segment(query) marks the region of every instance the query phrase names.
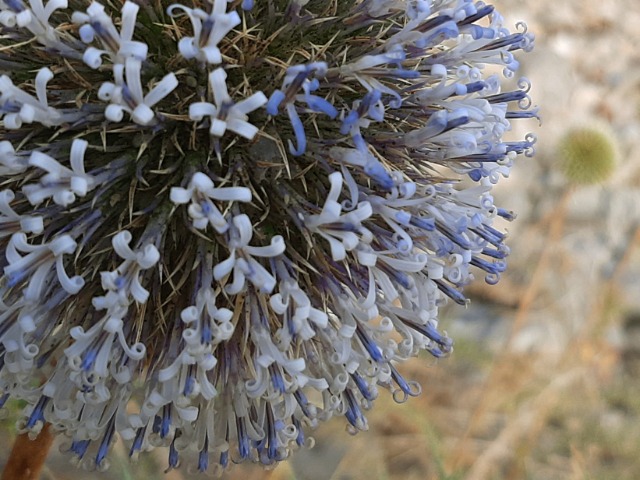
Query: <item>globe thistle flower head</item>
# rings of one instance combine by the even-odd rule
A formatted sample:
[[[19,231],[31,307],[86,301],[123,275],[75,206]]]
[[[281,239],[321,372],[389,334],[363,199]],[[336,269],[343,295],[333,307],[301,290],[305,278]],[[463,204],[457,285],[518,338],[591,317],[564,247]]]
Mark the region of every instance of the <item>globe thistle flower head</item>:
[[[561,169],[568,180],[572,183],[578,185],[590,185],[605,182],[615,172],[618,156],[618,149],[614,136],[607,126],[594,124],[586,126],[570,128],[562,137],[558,145],[558,150]]]
[[[27,403],[19,428],[36,434],[46,421],[69,439],[65,449],[85,468],[107,468],[109,450],[118,435],[134,457],[155,447],[167,447],[168,468],[174,468],[195,451],[194,469],[219,471],[244,460],[273,465],[298,448],[312,444],[307,431],[334,416],[343,416],[353,432],[368,428],[365,413],[383,388],[400,403],[420,393],[420,385],[402,377],[400,363],[424,350],[439,358],[451,353],[453,341],[438,328],[438,309],[448,300],[465,305],[462,287],[479,274],[495,284],[506,267],[505,235],[493,225],[497,216],[511,221],[514,214],[494,204],[490,188],[508,173],[516,156],[533,154],[534,136],[508,142],[505,135],[514,120],[534,118],[525,78],[513,90],[502,85],[518,70],[517,52],[532,48],[533,38],[522,24],[512,34],[492,6],[468,0],[367,0],[331,2],[292,0],[124,3],[0,0],[0,178],[0,404],[19,398]]]

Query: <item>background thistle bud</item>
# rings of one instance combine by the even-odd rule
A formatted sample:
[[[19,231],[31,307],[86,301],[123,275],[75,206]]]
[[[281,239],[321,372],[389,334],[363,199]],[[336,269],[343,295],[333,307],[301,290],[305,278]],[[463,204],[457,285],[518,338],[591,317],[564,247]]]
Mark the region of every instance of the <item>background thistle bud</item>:
[[[566,132],[558,143],[557,149],[561,168],[565,176],[571,183],[579,185],[589,185],[604,182],[609,179],[615,170],[618,158],[618,151],[616,139],[606,126],[592,126],[574,127]]]
[[[490,188],[507,174],[518,154],[533,155],[534,137],[508,142],[501,137],[514,120],[538,117],[528,96],[529,82],[521,78],[513,88],[502,86],[520,67],[515,54],[534,45],[523,23],[512,34],[492,6],[468,0],[418,1],[227,1],[138,4],[79,3],[0,0],[0,19],[7,31],[0,39],[0,172],[3,190],[0,194],[0,406],[12,398],[27,401],[20,430],[36,432],[47,422],[69,438],[65,449],[87,468],[107,468],[110,447],[119,434],[133,457],[154,447],[166,447],[170,469],[194,451],[200,472],[247,460],[269,465],[287,458],[294,446],[306,446],[305,431],[334,416],[344,416],[352,432],[367,429],[366,411],[384,388],[399,402],[420,393],[420,385],[404,378],[398,364],[425,349],[437,358],[451,353],[453,342],[438,326],[438,309],[446,300],[467,304],[462,289],[478,273],[494,284],[506,268],[505,234],[493,227],[495,217],[514,218],[508,210],[494,205]],[[484,65],[497,65],[502,75],[486,74]]]

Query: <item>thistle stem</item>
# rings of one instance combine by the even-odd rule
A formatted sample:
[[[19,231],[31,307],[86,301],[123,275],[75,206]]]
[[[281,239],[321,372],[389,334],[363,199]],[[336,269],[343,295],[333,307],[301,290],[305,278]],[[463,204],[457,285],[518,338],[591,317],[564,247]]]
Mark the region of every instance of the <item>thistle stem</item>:
[[[54,439],[53,435],[50,431],[50,424],[47,423],[35,439],[31,440],[28,433],[21,434],[16,438],[11,452],[2,474],[1,480],[36,480],[40,478],[40,474],[49,451]]]

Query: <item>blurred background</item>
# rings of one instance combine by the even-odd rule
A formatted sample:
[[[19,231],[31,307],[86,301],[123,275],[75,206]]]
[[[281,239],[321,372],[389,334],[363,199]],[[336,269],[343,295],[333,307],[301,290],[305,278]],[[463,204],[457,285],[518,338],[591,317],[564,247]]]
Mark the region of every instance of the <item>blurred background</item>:
[[[383,391],[369,417],[370,430],[351,438],[340,419],[315,431],[316,448],[295,453],[292,461],[264,474],[260,468],[236,466],[227,479],[317,480],[532,479],[640,479],[640,206],[640,120],[640,32],[640,4],[635,0],[536,0],[492,0],[510,27],[522,19],[537,36],[534,52],[520,57],[523,75],[531,79],[533,102],[541,107],[542,127],[534,120],[515,122],[514,139],[533,131],[538,137],[536,158],[520,158],[510,177],[496,188],[497,203],[518,213],[518,219],[507,227],[512,251],[507,272],[496,287],[479,281],[466,291],[473,301],[467,309],[454,305],[442,311],[441,326],[457,341],[452,357],[437,362],[425,355],[402,366],[405,377],[421,382],[423,394],[399,406]],[[164,472],[166,452],[157,452],[137,465],[128,463],[124,447],[116,448],[111,468],[101,479],[161,478],[179,480],[193,476],[187,472]],[[608,156],[615,149],[619,155],[614,171],[603,181],[585,186],[563,172],[567,151],[571,161],[598,162],[588,155]],[[70,468],[57,443],[51,452],[42,478],[63,480],[95,477],[89,473]],[[14,426],[18,406],[0,424],[0,467],[5,463],[15,431]],[[583,127],[590,129],[575,141],[587,141],[586,146],[571,147],[569,133]]]

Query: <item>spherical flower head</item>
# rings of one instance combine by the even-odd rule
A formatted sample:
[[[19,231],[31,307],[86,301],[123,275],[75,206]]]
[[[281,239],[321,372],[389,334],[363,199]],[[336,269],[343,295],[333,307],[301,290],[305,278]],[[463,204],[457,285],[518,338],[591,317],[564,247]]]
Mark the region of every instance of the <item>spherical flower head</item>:
[[[533,47],[533,37],[521,23],[511,32],[492,6],[469,0],[226,1],[124,3],[0,0],[0,69],[11,68],[0,80],[0,406],[13,399],[27,403],[18,427],[35,435],[47,422],[68,441],[62,447],[85,469],[107,469],[110,448],[119,436],[133,458],[155,447],[165,447],[169,469],[185,464],[197,470],[218,472],[242,460],[271,465],[287,458],[294,449],[313,444],[308,432],[333,416],[343,417],[353,433],[367,428],[366,414],[381,390],[389,390],[398,403],[420,393],[420,386],[402,376],[401,362],[425,350],[436,357],[448,356],[454,343],[438,325],[438,309],[449,300],[466,305],[463,287],[479,275],[495,284],[506,267],[505,235],[492,225],[497,216],[511,221],[513,213],[494,204],[491,190],[520,154],[532,155],[535,137],[505,141],[511,122],[537,118],[528,95],[528,80],[510,81],[519,67],[518,54]]]
[[[588,185],[602,183],[611,177],[617,167],[618,150],[616,141],[613,135],[606,127],[596,126],[573,127],[562,136],[558,144],[558,151],[561,169],[569,182],[578,185]]]

